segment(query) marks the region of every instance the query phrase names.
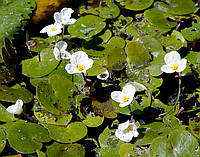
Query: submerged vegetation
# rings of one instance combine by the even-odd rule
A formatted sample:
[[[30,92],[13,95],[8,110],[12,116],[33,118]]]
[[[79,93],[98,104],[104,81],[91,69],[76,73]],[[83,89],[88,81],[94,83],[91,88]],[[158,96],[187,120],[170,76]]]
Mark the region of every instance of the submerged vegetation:
[[[17,156],[60,157],[117,157],[140,156],[160,157],[164,156],[177,157],[189,157],[200,156],[200,148],[199,144],[200,134],[200,26],[199,8],[199,0],[90,0],[82,2],[74,1],[65,1],[58,0],[54,1],[16,0],[1,0],[0,5],[1,24],[0,41],[0,147],[1,156],[13,155]],[[50,9],[44,13],[49,16],[44,21],[40,5]]]

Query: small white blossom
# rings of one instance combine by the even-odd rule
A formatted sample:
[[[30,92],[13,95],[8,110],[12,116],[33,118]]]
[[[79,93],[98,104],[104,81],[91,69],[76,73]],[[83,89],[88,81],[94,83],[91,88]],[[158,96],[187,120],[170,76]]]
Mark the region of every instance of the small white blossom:
[[[139,134],[137,130],[137,127],[134,122],[130,122],[129,120],[124,123],[119,124],[118,128],[115,132],[116,137],[125,142],[129,142],[131,141],[133,137],[137,137]]]
[[[56,42],[53,52],[56,60],[65,59],[70,59],[71,54],[70,53],[66,51],[67,46],[68,46],[66,42],[64,41],[59,41],[57,44]]]
[[[60,11],[62,12],[55,12],[54,14],[54,18],[55,22],[56,22],[63,25],[67,25],[74,24],[77,20],[73,18],[71,18],[71,15],[74,11],[70,8],[64,8]]]
[[[109,77],[109,71],[107,69],[106,71],[98,75],[97,76],[98,79],[105,80]]]
[[[167,65],[163,65],[161,68],[161,72],[162,71],[166,73],[181,72],[186,68],[186,66],[187,60],[185,59],[181,59],[181,57],[179,53],[175,51],[170,51],[172,52],[167,53],[164,58],[164,60],[166,64]]]
[[[58,23],[53,23],[55,24],[51,24],[43,28],[40,32],[41,33],[47,33],[47,35],[51,37],[52,36],[54,36],[60,34],[62,31],[62,25]]]
[[[23,105],[23,101],[20,99],[18,99],[15,104],[10,106],[6,109],[9,113],[16,114],[21,114],[23,111],[22,107]]]
[[[92,67],[93,63],[93,60],[87,57],[89,56],[84,52],[82,51],[78,51],[78,52],[73,53],[70,58],[70,64],[67,64],[65,68],[66,70],[69,74],[80,73],[86,73],[86,69],[87,70]]]
[[[120,107],[124,107],[128,105],[132,102],[134,95],[136,91],[135,87],[132,85],[127,84],[127,85],[124,86],[122,90],[123,91],[113,91],[111,94],[111,98],[115,101],[120,103],[119,105]]]

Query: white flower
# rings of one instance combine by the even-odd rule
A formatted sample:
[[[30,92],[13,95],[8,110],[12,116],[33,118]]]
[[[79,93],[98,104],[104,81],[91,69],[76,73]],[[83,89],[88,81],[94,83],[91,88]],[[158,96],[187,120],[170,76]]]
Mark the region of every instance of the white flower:
[[[186,66],[187,60],[185,59],[181,59],[180,55],[179,53],[175,51],[170,51],[172,52],[167,53],[164,58],[164,60],[166,64],[167,65],[163,65],[161,68],[161,72],[162,71],[166,73],[181,72],[186,68]]]
[[[23,101],[20,99],[18,99],[15,104],[10,106],[6,109],[9,113],[16,114],[21,114],[23,111],[22,107],[23,105]]]
[[[107,69],[106,71],[98,75],[97,76],[98,79],[105,80],[109,77],[109,71]]]
[[[116,137],[125,142],[129,142],[131,141],[133,137],[137,137],[139,134],[137,130],[137,127],[133,121],[132,124],[129,120],[124,123],[119,124],[118,128],[115,133]]]
[[[74,24],[77,20],[73,18],[71,18],[71,15],[74,11],[70,8],[64,8],[60,11],[62,12],[55,12],[54,15],[54,20],[58,23],[63,25],[67,25]]]
[[[49,37],[50,36],[54,36],[61,33],[62,31],[62,25],[58,23],[53,23],[55,24],[51,24],[43,28],[40,32],[41,33],[47,33]]]
[[[59,41],[57,44],[56,42],[53,52],[56,60],[65,59],[70,59],[71,54],[70,53],[66,51],[67,45],[68,44],[64,41]]]
[[[132,85],[125,85],[122,90],[123,91],[113,91],[111,94],[111,98],[115,101],[120,103],[119,105],[120,107],[124,107],[128,105],[132,102],[134,95],[136,91],[135,87]]]
[[[78,52],[73,53],[70,58],[70,64],[67,64],[65,68],[66,70],[69,74],[78,73],[86,73],[86,69],[87,70],[92,67],[93,63],[93,60],[87,57],[89,56],[84,52],[82,51],[78,51]]]

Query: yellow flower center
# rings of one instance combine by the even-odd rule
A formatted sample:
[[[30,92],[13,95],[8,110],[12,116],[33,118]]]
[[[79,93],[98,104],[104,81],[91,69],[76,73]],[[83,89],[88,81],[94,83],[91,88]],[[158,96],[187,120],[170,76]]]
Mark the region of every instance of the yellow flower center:
[[[173,70],[177,70],[178,69],[178,65],[174,64],[172,67]]]
[[[56,28],[54,27],[50,30],[52,31],[56,31]]]
[[[123,101],[122,99],[123,103],[124,103],[129,101],[129,97],[123,97]]]
[[[132,130],[132,126],[130,125],[124,130],[127,132],[131,131]]]
[[[79,72],[83,71],[85,68],[86,67],[82,65],[78,65],[77,68]]]
[[[23,111],[23,108],[21,108],[20,112],[16,115],[20,115]]]

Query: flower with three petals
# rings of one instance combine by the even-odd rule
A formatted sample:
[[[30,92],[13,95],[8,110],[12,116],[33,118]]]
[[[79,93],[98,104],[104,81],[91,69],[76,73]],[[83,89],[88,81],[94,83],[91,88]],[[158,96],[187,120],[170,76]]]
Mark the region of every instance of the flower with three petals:
[[[137,130],[137,127],[134,122],[130,122],[129,120],[124,123],[119,124],[118,128],[115,132],[116,137],[125,142],[129,142],[131,141],[133,137],[137,137],[139,134]]]
[[[10,113],[14,114],[18,114],[18,115],[22,113],[23,111],[22,107],[23,105],[23,101],[20,99],[18,99],[14,105],[9,106],[6,110]]]
[[[41,33],[47,33],[47,35],[51,37],[52,36],[54,36],[60,34],[62,31],[62,25],[58,23],[53,23],[55,24],[51,24],[43,28],[40,32]]]
[[[105,71],[104,72],[99,74],[98,76],[97,74],[97,78],[101,80],[107,80],[107,79],[109,76],[109,71],[107,70]]]
[[[93,64],[93,60],[87,57],[89,56],[84,52],[82,51],[78,51],[78,52],[73,53],[70,58],[70,64],[68,64],[65,66],[65,70],[70,74],[79,73],[86,73],[87,70],[92,67]]]
[[[122,90],[123,91],[113,91],[111,94],[111,98],[115,101],[121,104],[119,104],[120,107],[124,107],[128,105],[132,102],[134,95],[136,91],[135,87],[132,85],[127,84],[127,85],[124,86]]]
[[[54,14],[54,18],[55,22],[60,24],[63,25],[67,25],[74,24],[77,20],[73,18],[71,18],[71,15],[74,11],[70,8],[64,8],[60,11],[62,12],[55,12]]]
[[[70,59],[71,54],[70,53],[66,51],[67,46],[68,46],[66,42],[64,41],[59,41],[57,44],[56,42],[53,52],[56,60],[65,59]]]
[[[181,57],[179,53],[175,51],[170,51],[172,52],[167,53],[164,58],[164,60],[166,64],[167,65],[163,65],[161,68],[161,72],[162,71],[166,73],[181,72],[186,68],[187,60],[185,59],[181,59]]]

